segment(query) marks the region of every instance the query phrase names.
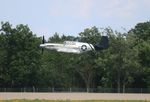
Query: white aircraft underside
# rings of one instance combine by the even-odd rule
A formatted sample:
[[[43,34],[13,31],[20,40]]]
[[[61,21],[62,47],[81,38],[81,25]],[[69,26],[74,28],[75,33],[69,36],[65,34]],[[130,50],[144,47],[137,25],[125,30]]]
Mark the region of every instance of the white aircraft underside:
[[[71,41],[65,41],[63,44],[49,43],[40,44],[40,47],[52,50],[55,50],[59,52],[73,53],[77,53],[78,54],[84,52],[95,50],[93,45],[91,44],[81,42]]]

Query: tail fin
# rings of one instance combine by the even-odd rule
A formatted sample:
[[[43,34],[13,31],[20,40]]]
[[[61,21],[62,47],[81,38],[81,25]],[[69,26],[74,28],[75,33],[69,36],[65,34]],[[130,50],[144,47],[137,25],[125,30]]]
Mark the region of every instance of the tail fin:
[[[101,50],[109,48],[108,47],[109,39],[108,41],[108,36],[102,36],[101,41],[99,44],[97,44],[94,46],[95,50]]]

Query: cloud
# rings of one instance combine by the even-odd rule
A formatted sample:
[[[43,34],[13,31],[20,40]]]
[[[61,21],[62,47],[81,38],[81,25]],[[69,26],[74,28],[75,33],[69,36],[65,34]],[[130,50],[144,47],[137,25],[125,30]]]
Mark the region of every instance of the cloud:
[[[125,0],[127,1],[123,0],[104,0],[106,1],[102,1],[99,9],[102,9],[99,11],[103,12],[99,15],[102,17],[105,18],[113,18],[115,17],[125,19],[123,18],[127,18],[127,19],[132,17],[134,15],[134,11],[135,11],[137,5],[135,1],[137,0]]]
[[[139,2],[139,6],[142,6],[143,8],[144,9],[148,9],[149,11],[150,7],[150,0],[143,0]]]
[[[53,2],[53,3],[50,7],[50,12],[51,16],[58,17],[70,17],[76,19],[83,19],[81,20],[87,19],[87,20],[94,16],[99,16],[105,18],[117,17],[120,18],[131,18],[134,14],[135,9],[136,11],[137,4],[137,0],[67,0],[63,1],[57,0]]]
[[[91,13],[93,1],[91,0],[78,0],[79,7],[77,11],[77,14],[82,17],[85,18],[89,18]]]
[[[146,18],[150,16],[147,11],[148,11],[148,8],[150,8],[149,3],[150,5],[150,0],[108,0],[62,0],[52,0],[50,7],[50,16],[51,16],[50,20],[54,20],[53,25],[57,23],[57,25],[59,25],[62,27],[69,27],[73,25],[71,24],[78,26],[91,25],[113,25],[118,26],[115,24],[117,24],[121,23],[121,25],[129,25],[130,22],[137,22],[137,20],[145,18],[143,16]],[[68,23],[67,24],[67,25],[64,24]]]
[[[85,19],[90,17],[90,15],[92,4],[92,0],[76,0],[72,1],[74,0],[67,0],[62,2],[60,1],[55,0],[57,1],[53,2],[53,3],[50,8],[50,12],[51,16],[58,17],[62,16],[63,17],[70,16],[68,17],[78,18],[78,19],[80,18]]]
[[[150,5],[150,0],[143,0],[142,1],[146,3],[144,4]]]

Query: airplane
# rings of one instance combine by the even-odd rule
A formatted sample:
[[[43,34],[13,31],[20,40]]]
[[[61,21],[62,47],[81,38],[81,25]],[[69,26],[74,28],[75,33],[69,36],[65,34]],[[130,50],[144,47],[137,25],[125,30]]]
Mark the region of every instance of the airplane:
[[[42,47],[42,51],[43,53],[43,48],[51,50],[56,50],[58,52],[73,53],[78,54],[90,51],[94,51],[106,49],[108,48],[108,44],[109,40],[108,41],[108,36],[102,36],[101,41],[100,43],[94,45],[89,43],[84,42],[70,41],[65,41],[62,43],[45,43],[44,36],[43,37],[42,44],[40,44],[41,49]]]

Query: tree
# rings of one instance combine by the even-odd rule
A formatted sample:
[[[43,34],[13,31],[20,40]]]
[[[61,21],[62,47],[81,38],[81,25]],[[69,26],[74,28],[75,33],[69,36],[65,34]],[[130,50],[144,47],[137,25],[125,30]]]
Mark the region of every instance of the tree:
[[[59,43],[63,41],[62,40],[59,34],[56,32],[56,34],[55,32],[53,36],[49,38],[48,42],[58,43],[59,41]]]
[[[90,88],[117,88],[117,92],[125,92],[127,88],[145,88],[149,87],[150,83],[150,55],[149,57],[150,49],[150,21],[142,23],[139,23],[132,29],[127,33],[122,33],[115,31],[111,28],[99,29],[96,27],[86,28],[83,32],[79,33],[79,37],[60,35],[56,33],[49,38],[48,42],[55,43],[62,43],[66,40],[81,40],[79,41],[95,44],[99,43],[101,39],[101,34],[106,33],[109,38],[109,48],[105,50],[99,51],[93,51],[80,54],[68,54],[49,50],[45,50],[42,55],[38,47],[41,42],[42,38],[38,38],[29,28],[28,26],[21,24],[13,27],[9,22],[1,23],[0,37],[0,87],[40,87],[63,88],[85,88],[86,86],[87,91],[90,91]]]
[[[81,55],[77,56],[74,60],[74,68],[76,72],[80,75],[85,84],[85,86],[87,89],[87,91],[90,91],[89,88],[94,87],[94,84],[93,84],[96,71],[95,55],[95,53],[94,52],[90,52],[88,53],[84,53]],[[94,27],[90,28],[88,28],[83,31],[85,32],[82,32],[78,35],[80,35],[80,40],[84,42],[92,43],[92,44],[97,42],[97,40],[101,38],[101,34],[99,32],[98,28]]]
[[[140,70],[137,74],[135,78],[136,79],[134,83],[135,84],[140,82],[137,87],[144,87],[144,88],[148,86],[150,71],[150,55],[149,57],[150,49],[150,44],[149,46],[150,40],[150,21],[146,21],[148,22],[139,23],[134,27],[136,28],[131,29],[129,32],[129,34],[133,36],[137,39],[135,45],[135,46],[138,50],[138,52],[139,62],[141,66]]]
[[[39,46],[39,39],[34,35],[33,34],[28,27],[21,24],[22,25],[17,25],[16,28],[12,28],[12,24],[11,26],[7,21],[6,23],[2,23],[1,34],[2,35],[4,36],[4,42],[2,43],[4,47],[4,51],[6,51],[5,55],[4,53],[5,59],[5,63],[3,63],[4,68],[9,72],[3,72],[6,74],[10,77],[10,80],[8,81],[6,86],[10,87],[23,86],[30,86],[28,87],[35,86],[38,82],[38,70],[40,67],[40,54],[37,46]]]
[[[42,77],[47,80],[43,82],[46,87],[48,86],[49,87],[61,88],[72,87],[72,77],[69,77],[73,74],[69,72],[73,72],[70,65],[71,64],[70,59],[72,58],[71,54],[59,53],[55,51],[47,50],[45,50],[42,56],[42,66],[41,73],[43,74]],[[67,36],[63,35],[61,36],[57,33],[56,33],[51,37],[50,37],[48,42],[54,43],[58,42],[56,43],[61,43],[66,40],[72,40],[75,38],[71,36]]]
[[[132,46],[131,40],[126,37],[128,35],[126,34],[122,34],[118,32],[115,31],[115,32],[110,28],[106,28],[105,31],[109,36],[109,46],[108,50],[104,51],[104,53],[100,52],[99,55],[99,57],[96,62],[97,62],[98,65],[102,67],[103,75],[101,79],[101,80],[103,87],[117,88],[117,92],[121,92],[121,90],[123,90],[125,91],[126,86],[130,86],[133,81],[133,72],[134,74],[135,70],[137,67],[136,65],[138,64],[137,59],[137,55],[134,49],[129,46]]]
[[[146,41],[150,39],[150,21],[146,21],[148,22],[138,23],[133,29],[129,30],[129,33],[131,33],[135,35],[137,35],[135,36],[139,39],[137,40],[142,40]]]

